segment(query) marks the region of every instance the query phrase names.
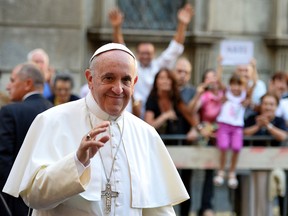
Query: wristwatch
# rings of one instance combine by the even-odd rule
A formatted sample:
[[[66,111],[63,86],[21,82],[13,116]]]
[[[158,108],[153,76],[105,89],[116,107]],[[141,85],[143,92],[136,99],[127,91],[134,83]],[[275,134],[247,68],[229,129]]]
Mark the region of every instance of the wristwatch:
[[[275,126],[271,123],[270,122],[267,126],[266,125],[267,129],[271,129]]]

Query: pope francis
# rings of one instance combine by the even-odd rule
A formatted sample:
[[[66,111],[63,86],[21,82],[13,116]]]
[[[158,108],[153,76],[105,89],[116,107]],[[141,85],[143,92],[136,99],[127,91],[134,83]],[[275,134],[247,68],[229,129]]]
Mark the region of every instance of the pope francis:
[[[153,127],[126,111],[125,108],[133,94],[134,86],[137,82],[136,61],[134,54],[122,44],[109,43],[99,48],[91,57],[89,68],[84,72],[91,92],[83,99],[57,106],[38,115],[32,124],[27,134],[21,149],[17,157],[3,191],[16,197],[21,196],[27,205],[33,209],[32,215],[43,216],[67,215],[71,216],[106,215],[127,215],[131,216],[146,215],[176,215],[172,206],[190,198],[168,153],[163,142]]]

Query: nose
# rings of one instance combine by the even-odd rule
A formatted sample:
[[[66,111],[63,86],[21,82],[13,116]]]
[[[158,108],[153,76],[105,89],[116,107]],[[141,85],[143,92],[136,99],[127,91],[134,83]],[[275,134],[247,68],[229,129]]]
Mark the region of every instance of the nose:
[[[122,83],[120,82],[115,82],[112,88],[112,90],[115,94],[120,95],[123,91]]]
[[[10,87],[10,83],[8,83],[6,87],[6,90],[9,91]]]

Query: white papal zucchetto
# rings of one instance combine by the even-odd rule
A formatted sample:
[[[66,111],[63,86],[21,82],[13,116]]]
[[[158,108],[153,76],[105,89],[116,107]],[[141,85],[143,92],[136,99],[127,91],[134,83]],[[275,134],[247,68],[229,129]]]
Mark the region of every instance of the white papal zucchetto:
[[[90,62],[91,64],[91,62],[95,57],[96,56],[97,56],[102,53],[112,50],[121,50],[128,53],[129,54],[136,60],[136,58],[132,52],[132,51],[128,49],[125,45],[117,43],[109,43],[107,44],[106,44],[97,49],[90,59],[89,63]]]

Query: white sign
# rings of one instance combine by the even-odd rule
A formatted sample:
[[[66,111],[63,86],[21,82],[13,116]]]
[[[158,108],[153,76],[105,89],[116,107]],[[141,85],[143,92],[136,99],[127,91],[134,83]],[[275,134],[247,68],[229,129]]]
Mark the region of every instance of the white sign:
[[[221,42],[220,49],[220,54],[222,57],[222,65],[237,65],[248,64],[254,56],[253,57],[254,46],[252,42],[250,41],[235,41],[228,40]]]

